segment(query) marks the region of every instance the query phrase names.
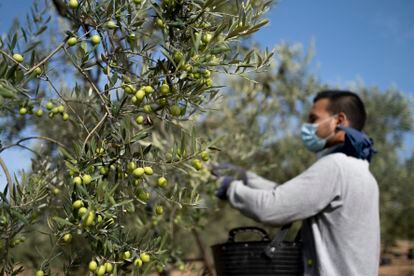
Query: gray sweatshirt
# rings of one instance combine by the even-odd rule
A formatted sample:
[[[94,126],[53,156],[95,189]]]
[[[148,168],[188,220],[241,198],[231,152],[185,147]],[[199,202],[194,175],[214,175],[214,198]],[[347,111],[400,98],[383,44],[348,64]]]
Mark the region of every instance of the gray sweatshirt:
[[[245,215],[266,224],[278,226],[299,220],[303,220],[302,232],[305,275],[334,276],[338,275],[351,276],[378,276],[380,245],[379,198],[378,184],[370,172],[368,161],[354,158],[341,153],[334,153],[319,157],[318,161],[298,176],[281,185],[263,178],[250,171],[247,173],[249,185],[245,185],[239,180],[232,181],[227,192],[230,204],[241,211]]]

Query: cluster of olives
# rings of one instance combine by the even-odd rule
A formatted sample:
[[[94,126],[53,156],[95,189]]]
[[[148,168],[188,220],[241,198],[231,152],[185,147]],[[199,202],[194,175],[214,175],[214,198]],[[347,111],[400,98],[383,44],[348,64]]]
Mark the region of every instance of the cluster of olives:
[[[91,36],[90,41],[92,44],[92,45],[96,46],[100,44],[101,40],[101,37],[98,35],[96,34]],[[73,36],[67,40],[68,47],[69,46],[71,47],[74,46],[79,42],[77,37]]]
[[[49,118],[53,118],[55,116],[59,114],[61,115],[63,121],[67,121],[69,119],[69,115],[66,111],[64,106],[62,105],[55,106],[52,102],[51,103],[50,101],[46,103],[45,107],[49,112],[48,114]],[[42,117],[44,113],[43,109],[40,106],[38,109],[34,110],[33,111],[34,107],[33,103],[29,102],[19,108],[19,113],[20,115],[33,114],[37,116],[38,117]]]
[[[147,97],[155,91],[154,87],[150,85],[143,86],[138,89],[133,85],[129,83],[124,83],[122,86],[125,93],[131,95],[130,102],[139,107],[144,101]],[[172,90],[168,84],[164,82],[156,89],[162,96],[158,101],[159,106],[164,107],[168,106],[168,102],[166,98],[172,91]],[[174,104],[169,107],[170,114],[176,117],[183,115],[185,113],[185,109],[178,104]],[[143,104],[142,109],[143,113],[149,114],[153,112],[153,108],[149,102]],[[135,119],[136,123],[142,125],[145,121],[144,115],[138,115]]]
[[[96,212],[91,208],[89,208],[85,207],[84,203],[81,199],[76,199],[72,204],[73,210],[78,217],[79,220],[81,221],[78,226],[81,227],[87,227],[85,228],[91,227],[95,225],[101,225],[105,222],[105,225],[111,225],[115,222],[113,218],[111,216],[108,220],[106,217],[104,222],[104,216],[100,214],[96,215]],[[67,243],[71,242],[72,238],[72,237],[71,233],[65,233],[63,237],[62,238],[65,243]]]
[[[129,262],[133,263],[135,267],[139,268],[140,267],[145,263],[151,262],[150,261],[151,257],[150,256],[147,252],[144,252],[133,254],[129,251],[124,251],[120,256],[125,262]],[[88,267],[89,271],[94,273],[97,275],[102,276],[106,274],[107,273],[112,275],[111,272],[112,274],[114,268],[114,264],[109,261],[101,262],[101,264],[100,264],[95,260],[91,260],[89,263]],[[135,258],[132,256],[136,255]]]
[[[186,72],[189,79],[198,81],[199,83],[207,86],[208,87],[212,87],[213,83],[211,76],[211,71],[206,69],[202,69],[196,66],[191,65],[191,63],[184,63],[184,54],[180,51],[176,51],[173,55],[174,62],[176,63],[179,69]],[[194,63],[198,64],[211,62],[214,58],[212,54],[205,57],[203,57],[196,55],[190,58]]]

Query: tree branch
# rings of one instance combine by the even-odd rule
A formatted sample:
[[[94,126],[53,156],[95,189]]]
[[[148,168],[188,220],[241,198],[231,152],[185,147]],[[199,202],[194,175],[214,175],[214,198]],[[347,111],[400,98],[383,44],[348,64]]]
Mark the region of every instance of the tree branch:
[[[58,141],[48,137],[42,136],[32,136],[30,137],[26,137],[21,139],[15,143],[1,148],[0,151],[0,153],[6,150],[15,146],[20,146],[20,142],[21,143],[28,140],[36,139],[45,140],[54,143],[63,148],[67,151],[71,151],[67,147]]]
[[[0,54],[1,53],[7,57],[12,61],[17,64],[17,65],[25,70],[28,70],[25,66],[13,59],[14,58],[2,50],[0,50]]]
[[[80,66],[78,66],[69,53],[64,49],[66,54],[68,55],[72,63],[76,68],[84,77],[89,83],[91,85],[92,89],[95,93],[100,99],[105,110],[109,117],[110,118],[112,118],[112,114],[103,97],[99,90],[96,86],[95,84],[90,78],[84,71]]]
[[[83,145],[82,146],[82,152],[84,151],[86,144],[89,139],[96,130],[97,132],[97,130],[102,123],[104,122],[108,115],[109,114],[105,113],[101,120],[98,123],[87,136],[84,141]]]
[[[61,17],[68,18],[67,13],[67,7],[63,1],[61,0],[52,0],[53,3],[58,13]]]
[[[49,60],[54,55],[59,51],[62,49],[65,44],[65,41],[63,42],[57,46],[58,47],[54,50],[47,56],[44,59],[34,66],[29,70],[25,73],[25,76],[30,74],[38,67],[39,67]]]
[[[1,157],[0,158],[0,165],[2,168],[5,174],[7,181],[8,189],[10,196],[10,205],[12,205],[12,201],[11,192],[13,188],[13,182],[11,176],[7,167],[5,163]]]
[[[207,252],[203,243],[198,232],[195,228],[192,228],[192,232],[196,240],[198,246],[202,255],[202,258],[205,265],[209,273],[209,275],[213,276],[215,275],[214,270],[207,257]]]
[[[88,134],[90,133],[88,129],[83,121],[80,117],[76,111],[75,113],[75,111],[69,103],[68,105],[68,101],[66,101],[53,84],[51,80],[49,79],[48,75],[45,75],[46,79],[46,80],[50,85],[55,92],[66,104],[73,113],[78,119],[81,124],[84,128]]]

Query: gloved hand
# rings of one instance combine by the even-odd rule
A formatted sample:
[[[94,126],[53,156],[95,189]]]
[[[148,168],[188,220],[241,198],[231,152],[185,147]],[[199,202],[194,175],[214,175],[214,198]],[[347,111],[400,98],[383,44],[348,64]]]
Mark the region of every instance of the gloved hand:
[[[219,199],[223,200],[227,200],[227,191],[231,183],[231,182],[235,180],[235,178],[231,176],[224,176],[219,178],[220,185],[216,192],[216,195]]]
[[[231,176],[235,179],[242,180],[245,185],[247,185],[247,177],[246,170],[238,166],[234,165],[230,163],[219,163],[217,164],[213,164],[210,166],[210,170],[213,175],[217,177],[227,176]]]

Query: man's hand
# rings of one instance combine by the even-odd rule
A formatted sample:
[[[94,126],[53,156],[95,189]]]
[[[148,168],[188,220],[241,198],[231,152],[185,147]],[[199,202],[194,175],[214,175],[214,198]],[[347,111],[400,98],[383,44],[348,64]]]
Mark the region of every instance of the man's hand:
[[[219,164],[215,164],[211,165],[210,170],[212,174],[213,175],[219,178],[225,176],[231,176],[235,179],[242,180],[246,186],[247,184],[247,177],[246,170],[238,166],[234,165],[230,163],[217,163]]]
[[[231,176],[224,176],[220,177],[218,181],[219,181],[220,185],[216,192],[216,196],[220,199],[223,200],[227,200],[227,191],[231,183],[231,182],[235,180],[235,178]]]

